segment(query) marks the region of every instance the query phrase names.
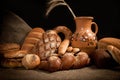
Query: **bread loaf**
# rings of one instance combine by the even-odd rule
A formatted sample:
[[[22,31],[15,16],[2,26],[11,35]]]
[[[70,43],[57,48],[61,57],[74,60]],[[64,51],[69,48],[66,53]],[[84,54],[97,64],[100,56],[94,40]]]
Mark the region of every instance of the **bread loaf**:
[[[99,68],[114,68],[112,67],[116,66],[116,62],[115,61],[112,57],[113,56],[109,55],[110,54],[106,51],[108,50],[100,49],[96,49],[92,55],[91,54],[91,59],[95,65]]]
[[[120,64],[120,49],[119,49],[116,47],[112,45],[109,45],[108,44],[107,49],[112,56],[115,61]]]
[[[19,51],[11,51],[5,54],[4,55],[5,58],[21,58],[25,56],[25,54],[28,54],[27,51],[21,50],[17,50]]]
[[[0,53],[4,54],[12,51],[18,51],[20,49],[20,45],[16,43],[3,43],[1,44],[0,45]]]
[[[36,53],[37,52],[36,47],[37,44],[40,39],[42,39],[42,34],[43,36],[44,30],[42,28],[38,27],[34,28],[29,32],[29,33],[25,39],[21,48],[21,50],[24,50],[28,52],[29,53]]]
[[[57,49],[61,43],[61,39],[59,35],[53,30],[48,30],[43,34],[43,38],[40,40],[39,39],[38,46],[38,55],[40,56],[41,60],[45,60],[46,59],[57,52]]]
[[[112,37],[106,37],[104,38],[103,38],[99,40],[97,46],[98,44],[98,48],[105,49],[107,49],[107,45],[112,45],[118,48],[119,50],[120,48],[120,39]]]
[[[19,67],[23,67],[21,61],[23,59],[3,59],[1,62],[1,66],[3,67],[12,68]]]

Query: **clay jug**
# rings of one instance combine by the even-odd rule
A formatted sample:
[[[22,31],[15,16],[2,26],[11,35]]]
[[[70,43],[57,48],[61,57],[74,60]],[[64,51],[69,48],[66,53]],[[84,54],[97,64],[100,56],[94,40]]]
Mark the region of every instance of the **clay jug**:
[[[97,38],[96,35],[98,31],[98,25],[94,22],[93,21],[94,18],[91,16],[83,16],[79,17],[75,17],[74,19],[76,24],[76,30],[72,36],[71,40],[71,44],[73,47],[77,47],[81,49],[81,51],[84,51],[88,53],[89,54],[93,52],[91,51],[94,51],[96,47],[97,42]],[[93,29],[94,26],[94,31]]]
[[[96,47],[97,41],[96,35],[98,31],[98,27],[96,23],[94,22],[93,21],[94,18],[91,16],[86,16],[76,17],[74,13],[70,7],[69,4],[68,4],[63,0],[62,1],[56,0],[51,0],[48,4],[48,8],[46,12],[46,16],[50,15],[49,14],[55,7],[60,6],[66,6],[69,10],[73,16],[76,23],[76,30],[73,35],[70,41],[71,41],[72,48],[73,47],[77,47],[81,49],[81,51],[84,51],[88,53],[89,54],[93,52],[91,51],[94,51]],[[92,27],[94,24],[95,29],[93,32]]]

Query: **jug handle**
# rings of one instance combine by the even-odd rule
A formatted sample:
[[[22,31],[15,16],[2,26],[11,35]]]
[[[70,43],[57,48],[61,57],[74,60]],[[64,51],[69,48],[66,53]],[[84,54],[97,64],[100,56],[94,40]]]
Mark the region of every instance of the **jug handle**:
[[[98,30],[98,25],[94,22],[90,23],[93,25],[94,25],[95,29],[95,32],[93,33],[97,34]],[[91,27],[92,27],[92,26],[91,25]]]
[[[58,49],[58,55],[61,56],[65,53],[70,43],[70,40],[72,35],[72,31],[68,28],[65,26],[58,26],[54,28],[54,29],[58,35],[58,33],[63,33],[65,37],[63,41],[61,43]]]

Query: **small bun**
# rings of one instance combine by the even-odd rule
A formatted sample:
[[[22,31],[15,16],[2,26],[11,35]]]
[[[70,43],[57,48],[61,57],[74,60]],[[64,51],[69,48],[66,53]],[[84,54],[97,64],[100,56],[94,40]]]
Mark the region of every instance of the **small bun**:
[[[40,59],[38,55],[34,54],[27,54],[27,56],[26,54],[22,60],[22,63],[25,68],[28,69],[33,69],[37,67],[40,63]]]
[[[59,70],[61,67],[61,59],[59,57],[55,56],[51,56],[48,58],[49,70],[47,70],[51,72]]]
[[[62,56],[61,61],[62,59],[62,69],[65,70],[69,69],[73,66],[75,59],[75,55],[74,57],[73,53],[66,53]]]

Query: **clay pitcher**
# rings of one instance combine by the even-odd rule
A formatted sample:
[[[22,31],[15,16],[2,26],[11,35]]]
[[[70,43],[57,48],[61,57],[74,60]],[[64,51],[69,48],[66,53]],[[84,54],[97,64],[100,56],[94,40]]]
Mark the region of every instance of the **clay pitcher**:
[[[71,44],[73,47],[77,47],[81,49],[81,51],[84,51],[88,53],[89,54],[90,54],[95,50],[97,42],[97,38],[96,35],[98,31],[98,27],[96,23],[94,22],[93,21],[94,18],[90,16],[82,16],[80,17],[76,17],[74,18],[76,25],[76,30],[72,36],[71,40]],[[94,26],[94,31],[93,29]]]

